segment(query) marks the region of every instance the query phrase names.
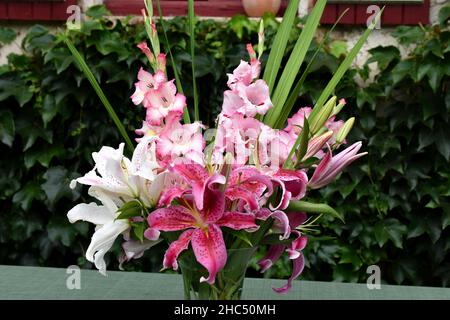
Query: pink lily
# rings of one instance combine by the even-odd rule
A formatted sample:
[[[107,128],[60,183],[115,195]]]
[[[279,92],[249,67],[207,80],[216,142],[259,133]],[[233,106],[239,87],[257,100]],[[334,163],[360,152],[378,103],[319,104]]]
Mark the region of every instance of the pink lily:
[[[167,81],[165,73],[162,71],[158,71],[153,75],[145,71],[141,68],[138,74],[138,81],[135,85],[135,91],[131,98],[134,104],[138,105],[143,102],[146,94],[151,90],[157,90],[163,83]]]
[[[245,213],[230,211],[225,212],[225,198],[223,193],[216,188],[217,183],[221,184],[225,183],[225,177],[220,176],[220,180],[213,176],[206,183],[206,188],[204,189],[202,202],[203,208],[199,209],[194,201],[188,196],[178,199],[182,205],[170,206],[166,208],[160,208],[151,213],[148,218],[149,228],[167,232],[185,230],[176,241],[172,242],[166,252],[163,263],[164,268],[173,268],[175,271],[178,267],[177,259],[180,253],[188,248],[190,242],[191,244],[197,261],[207,269],[210,275],[206,278],[202,277],[199,281],[213,284],[217,273],[225,266],[227,259],[227,253],[221,229],[221,227],[227,227],[235,230],[250,229],[256,228],[254,215]]]
[[[147,110],[146,121],[154,125],[160,125],[163,118],[167,117],[171,113],[181,115],[186,104],[186,97],[180,93],[176,93],[176,87],[173,79],[160,85],[157,90],[152,90],[146,93],[143,103]]]
[[[308,184],[309,188],[316,189],[322,187],[328,184],[334,180],[343,170],[347,166],[357,159],[367,154],[367,152],[357,154],[362,145],[362,142],[357,142],[352,145],[339,153],[333,157],[330,149],[315,170],[313,175]]]
[[[292,230],[292,233],[297,237],[288,245],[280,244],[271,246],[268,251],[265,257],[264,257],[257,263],[261,268],[261,272],[263,273],[269,269],[281,256],[284,252],[288,253],[289,259],[293,261],[293,271],[286,284],[279,288],[273,288],[274,291],[278,293],[286,293],[291,289],[293,281],[301,274],[304,268],[304,257],[302,252],[307,244],[307,237],[302,235],[299,231],[294,229],[306,221],[306,214],[299,212],[291,212],[287,214],[289,221],[289,225]]]

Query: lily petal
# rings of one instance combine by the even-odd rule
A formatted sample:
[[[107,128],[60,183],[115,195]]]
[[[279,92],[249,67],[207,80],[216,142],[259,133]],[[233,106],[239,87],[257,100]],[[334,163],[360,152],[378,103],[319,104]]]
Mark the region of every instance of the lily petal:
[[[194,226],[195,220],[188,209],[182,206],[169,206],[171,207],[157,209],[150,214],[148,218],[148,223],[150,227],[160,231],[177,231],[185,229]]]
[[[230,228],[235,230],[250,229],[258,227],[255,222],[255,216],[252,214],[237,212],[225,212],[221,219],[216,222],[217,225]]]
[[[86,257],[88,261],[93,262],[101,274],[106,275],[106,264],[104,260],[104,256],[106,253],[112,246],[115,240],[118,236],[129,228],[129,224],[128,221],[120,219],[122,220],[117,220],[108,223],[96,230],[92,237],[91,242],[86,252]]]
[[[301,274],[303,270],[305,265],[304,258],[303,254],[301,253],[297,259],[293,260],[293,270],[292,274],[285,285],[279,288],[272,288],[275,292],[284,294],[288,292],[291,289],[293,280],[295,280]]]
[[[200,282],[207,282],[212,285],[215,281],[216,274],[225,266],[227,259],[227,253],[221,229],[216,225],[210,224],[206,232],[201,229],[196,229],[192,235],[192,245],[194,253],[198,262],[208,270],[209,274],[208,278],[201,277]]]
[[[285,247],[285,245],[274,245],[270,246],[270,247],[265,257],[263,257],[259,262],[258,260],[258,264],[261,268],[261,272],[263,273],[269,269],[280,257],[284,251]]]
[[[190,229],[183,232],[177,240],[172,242],[169,247],[164,256],[163,265],[164,268],[171,268],[177,271],[178,267],[177,259],[180,253],[188,248],[194,229]]]

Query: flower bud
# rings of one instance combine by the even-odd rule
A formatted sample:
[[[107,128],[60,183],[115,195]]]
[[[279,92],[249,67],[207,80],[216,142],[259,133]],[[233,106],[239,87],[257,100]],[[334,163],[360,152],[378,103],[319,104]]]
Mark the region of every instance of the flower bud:
[[[339,100],[339,104],[334,108],[332,115],[337,115],[342,109],[346,104],[346,100],[342,98],[342,99]]]
[[[333,110],[335,106],[336,100],[336,96],[334,96],[322,107],[314,118],[309,120],[310,122],[310,132],[313,134],[317,133],[325,124],[326,122],[330,117]]]
[[[338,132],[337,136],[336,137],[336,143],[341,144],[346,138],[353,126],[355,121],[355,118],[353,117],[349,119],[348,119],[341,128]]]

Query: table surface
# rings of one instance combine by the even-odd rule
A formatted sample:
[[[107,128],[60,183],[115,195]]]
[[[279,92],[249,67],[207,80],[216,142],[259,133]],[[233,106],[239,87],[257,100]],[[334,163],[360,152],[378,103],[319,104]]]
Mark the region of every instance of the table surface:
[[[58,299],[70,300],[74,299],[93,300],[101,300],[108,299],[112,300],[143,299],[183,299],[182,279],[180,275],[169,274],[108,271],[107,276],[103,276],[95,270],[81,270],[80,277],[80,289],[68,289],[66,283],[71,275],[66,269],[16,266],[0,266],[0,299]],[[450,288],[414,287],[405,286],[381,285],[381,289],[369,290],[366,284],[308,281],[295,281],[292,290],[287,294],[276,294],[271,288],[275,286],[280,286],[284,284],[285,280],[259,279],[247,278],[244,284],[243,299],[256,300],[274,299],[305,300],[315,300],[330,299],[334,300],[349,299],[365,300],[392,299],[450,299]]]

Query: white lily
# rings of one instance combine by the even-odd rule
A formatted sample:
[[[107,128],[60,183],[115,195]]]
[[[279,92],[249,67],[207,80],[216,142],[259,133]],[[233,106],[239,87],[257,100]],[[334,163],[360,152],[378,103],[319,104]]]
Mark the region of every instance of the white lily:
[[[106,264],[104,260],[104,256],[119,235],[124,235],[125,239],[129,241],[129,231],[131,227],[128,219],[116,219],[118,215],[118,208],[123,204],[134,199],[139,199],[146,207],[152,207],[156,205],[166,181],[166,173],[157,173],[155,169],[159,168],[156,159],[155,152],[154,137],[146,137],[140,141],[136,148],[131,161],[123,155],[124,143],[120,144],[118,149],[103,146],[99,152],[94,152],[92,156],[95,162],[95,168],[85,175],[71,182],[71,188],[74,188],[77,182],[86,185],[90,185],[89,194],[101,201],[102,206],[95,203],[85,204],[79,204],[70,210],[67,215],[71,223],[82,220],[95,224],[96,228],[86,253],[87,260],[93,262],[102,275],[106,275]],[[137,248],[125,246],[124,249],[128,259],[139,256],[146,249],[159,242],[158,240],[150,242],[146,240]]]
[[[86,252],[86,257],[88,261],[93,262],[102,275],[106,275],[106,264],[103,257],[112,246],[116,238],[121,234],[127,231],[130,227],[128,220],[120,219],[115,220],[118,214],[116,205],[112,200],[105,196],[101,196],[101,191],[96,194],[100,196],[103,205],[98,206],[96,203],[84,204],[78,204],[68,212],[67,216],[70,222],[73,223],[80,220],[89,222],[96,225],[96,230],[92,237],[91,242]]]
[[[153,205],[150,198],[152,195],[148,194],[151,182],[156,179],[157,175],[155,171],[159,166],[156,160],[155,150],[154,137],[145,137],[137,146],[135,150],[131,161],[123,155],[124,143],[120,144],[118,149],[107,147],[102,147],[100,151],[92,154],[96,166],[89,172],[85,176],[72,180],[70,186],[73,190],[78,183],[95,187],[95,189],[90,189],[89,194],[96,197],[97,192],[94,190],[99,190],[105,195],[109,197],[118,205],[132,200],[138,198],[142,200],[145,205],[149,206]]]

